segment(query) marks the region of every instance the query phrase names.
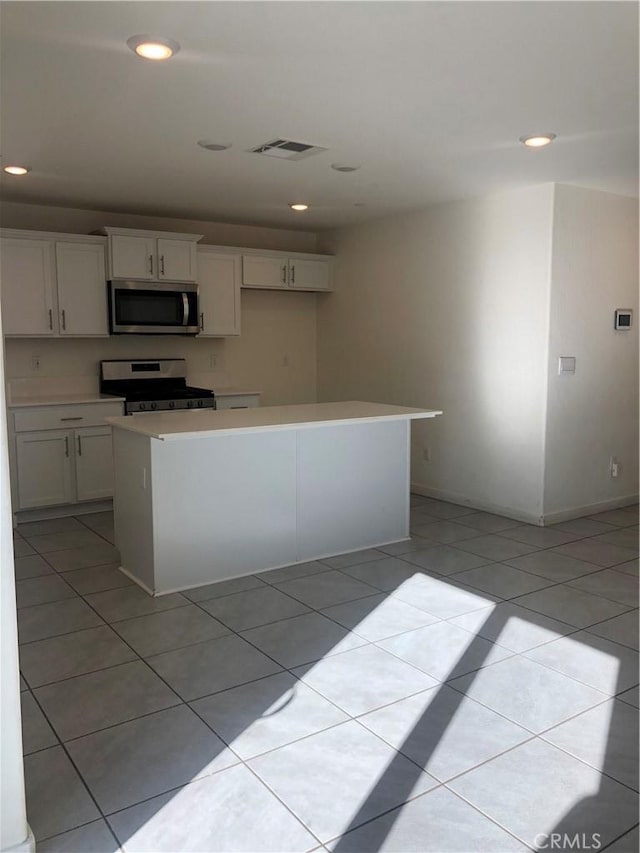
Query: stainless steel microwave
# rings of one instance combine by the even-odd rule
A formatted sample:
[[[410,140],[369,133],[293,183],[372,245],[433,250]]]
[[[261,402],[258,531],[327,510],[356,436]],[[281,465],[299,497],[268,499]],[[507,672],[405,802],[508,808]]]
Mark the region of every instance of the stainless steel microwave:
[[[170,334],[195,335],[199,332],[198,315],[198,285],[191,283],[156,282],[115,280],[108,282],[109,323],[110,334]]]

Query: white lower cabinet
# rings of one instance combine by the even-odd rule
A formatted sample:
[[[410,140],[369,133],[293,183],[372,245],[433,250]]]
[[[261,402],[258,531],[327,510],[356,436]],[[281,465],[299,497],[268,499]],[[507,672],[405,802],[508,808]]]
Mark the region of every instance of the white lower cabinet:
[[[113,495],[113,456],[111,427],[93,427],[76,430],[74,435],[75,445],[75,473],[76,495],[77,501],[88,501],[108,498]]]
[[[111,428],[106,426],[64,431],[46,431],[18,434],[16,438],[17,478],[19,509],[28,509],[110,498],[113,494],[113,458]]]
[[[113,455],[111,427],[103,422],[105,417],[122,415],[122,403],[85,403],[65,406],[18,407],[13,410],[9,422],[13,439],[10,443],[14,510],[28,510],[108,499],[113,495]]]
[[[16,443],[18,500],[20,509],[27,509],[65,504],[73,502],[74,491],[71,458],[71,440],[73,433],[69,431],[42,431],[44,432],[24,433],[17,435]]]

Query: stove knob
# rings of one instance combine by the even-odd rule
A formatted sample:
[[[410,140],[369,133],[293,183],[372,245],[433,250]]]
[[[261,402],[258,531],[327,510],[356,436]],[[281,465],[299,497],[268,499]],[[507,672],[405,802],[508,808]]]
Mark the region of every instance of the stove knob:
[[[175,407],[175,403],[174,401],[170,401],[169,404],[169,409],[174,409]]]
[[[192,408],[193,406],[193,402],[192,400],[188,400],[187,403],[187,408]]]
[[[198,407],[202,407],[203,405],[203,401],[198,399],[197,404]]]
[[[157,409],[157,404],[154,402],[153,401],[150,405],[150,408],[153,410]]]
[[[144,403],[140,403],[139,406],[140,410],[145,410],[146,408],[146,404]]]

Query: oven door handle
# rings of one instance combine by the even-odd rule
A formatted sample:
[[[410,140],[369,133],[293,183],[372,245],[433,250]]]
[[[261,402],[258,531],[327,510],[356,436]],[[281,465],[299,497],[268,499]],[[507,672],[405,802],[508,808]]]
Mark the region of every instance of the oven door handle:
[[[189,326],[189,312],[190,314],[189,305],[189,301],[187,292],[182,292],[183,308],[183,319],[182,326]]]

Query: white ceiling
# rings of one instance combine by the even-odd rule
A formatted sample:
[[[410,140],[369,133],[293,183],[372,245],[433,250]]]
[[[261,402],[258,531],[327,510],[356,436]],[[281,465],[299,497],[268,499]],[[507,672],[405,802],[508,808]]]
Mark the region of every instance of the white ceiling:
[[[28,163],[34,170],[25,178],[2,177],[3,198],[19,201],[318,230],[427,206],[432,203],[551,181],[573,183],[627,195],[638,194],[638,5],[633,2],[451,2],[1,2],[2,162]],[[128,37],[139,32],[176,38],[183,49],[166,63],[139,60],[125,45]],[[248,149],[279,136],[328,148],[311,158],[292,162],[246,153]],[[517,138],[532,131],[558,133],[556,143],[540,151],[525,150]],[[233,144],[229,150],[215,154],[196,146],[200,138]],[[344,175],[329,168],[334,162],[362,164],[358,171]],[[305,200],[312,206],[304,215],[289,211],[287,202]]]

